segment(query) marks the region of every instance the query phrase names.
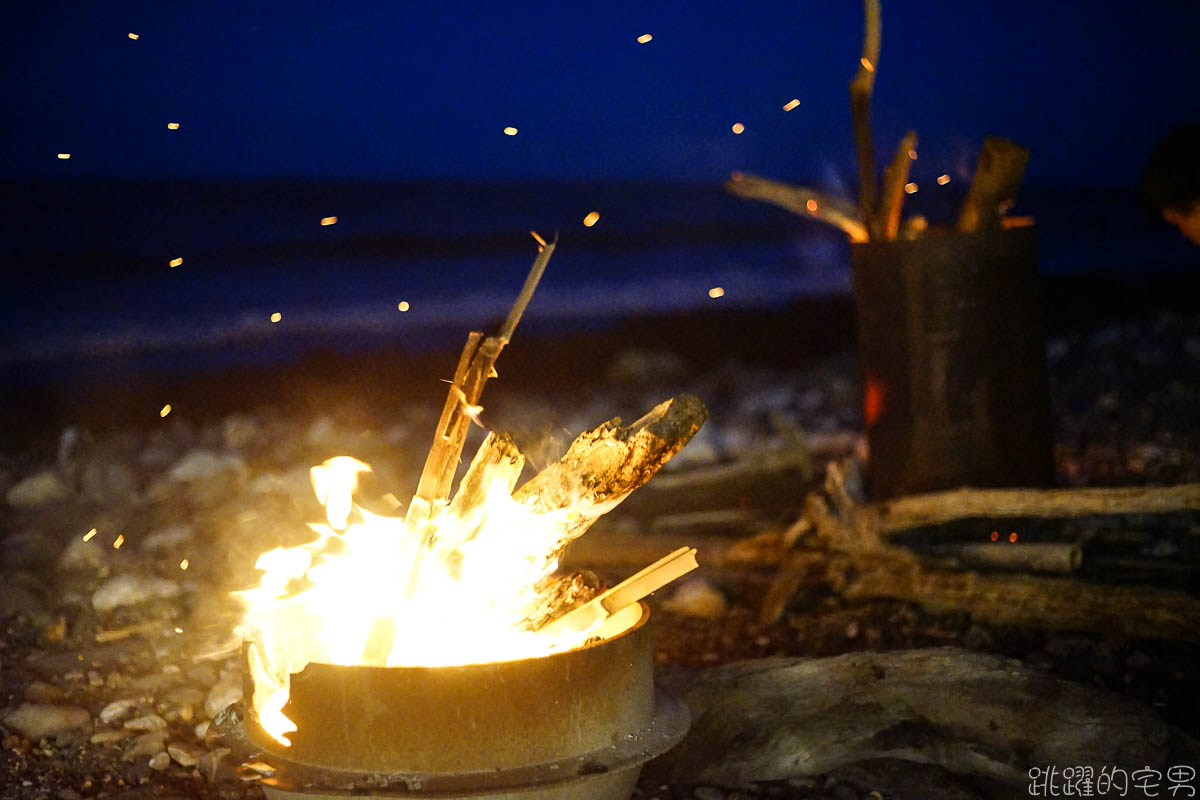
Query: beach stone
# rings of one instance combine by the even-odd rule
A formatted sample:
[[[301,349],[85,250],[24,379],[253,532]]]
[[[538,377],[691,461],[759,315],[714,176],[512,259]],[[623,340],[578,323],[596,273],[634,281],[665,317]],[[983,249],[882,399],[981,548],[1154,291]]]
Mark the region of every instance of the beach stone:
[[[165,770],[170,764],[171,759],[168,753],[164,752],[158,752],[149,759],[148,764],[151,768],[157,771]]]
[[[31,574],[23,571],[14,571],[10,572],[0,572],[0,586],[4,586],[0,593],[0,616],[11,616],[32,619],[44,616],[47,612],[44,602],[37,594],[25,585],[25,578]]]
[[[200,663],[190,668],[187,673],[187,679],[208,689],[216,683],[219,677],[217,670],[211,663]]]
[[[125,760],[131,761],[143,757],[151,756],[163,751],[167,735],[166,731],[150,731],[135,738],[126,749],[123,756]]]
[[[47,704],[59,703],[66,696],[62,689],[50,683],[34,680],[27,685],[24,694],[26,700],[32,703]]]
[[[160,553],[170,552],[190,542],[194,535],[194,529],[188,524],[178,524],[156,529],[147,535],[141,542],[141,548],[146,551]]]
[[[113,729],[98,732],[92,735],[89,739],[90,744],[108,744],[124,740],[130,736],[130,732],[123,729]]]
[[[205,740],[212,722],[208,720],[204,720],[196,725],[193,730],[194,735],[198,740],[203,741]]]
[[[76,537],[65,547],[58,559],[58,569],[65,571],[73,571],[96,570],[103,566],[106,560],[107,549],[95,538],[85,542],[81,537]]]
[[[0,564],[7,568],[16,569],[36,569],[53,562],[59,556],[61,548],[54,538],[35,528],[8,535],[0,543]]]
[[[61,502],[70,498],[71,492],[59,477],[53,470],[43,470],[19,481],[6,492],[6,500],[13,508],[33,508],[43,506],[53,502]]]
[[[243,461],[237,456],[198,449],[190,452],[177,461],[169,470],[166,477],[173,482],[203,482],[225,477],[230,473],[243,478],[247,473],[247,469]]]
[[[180,766],[187,767],[196,766],[207,751],[203,748],[193,744],[173,742],[167,745],[167,752],[171,758],[177,762]]]
[[[153,576],[125,573],[109,579],[97,589],[92,598],[93,608],[99,612],[110,611],[119,607],[138,604],[149,600],[175,597],[179,595],[181,590],[179,584],[170,580]]]
[[[91,724],[91,716],[85,709],[74,706],[33,703],[25,703],[3,718],[5,725],[27,739],[35,741],[45,738],[73,732],[85,729]]]
[[[664,610],[705,619],[718,619],[728,611],[728,602],[721,591],[704,578],[694,578],[683,582],[663,604]]]
[[[110,724],[119,720],[126,716],[141,703],[137,698],[122,698],[109,703],[100,711],[99,716],[100,720],[106,724]]]
[[[206,781],[210,783],[219,783],[237,779],[234,760],[232,757],[230,748],[217,748],[203,755],[197,767]]]
[[[224,671],[217,682],[209,691],[204,702],[204,711],[210,719],[214,718],[226,707],[241,700],[243,696],[242,677],[237,671]]]
[[[128,720],[122,725],[125,729],[137,731],[152,731],[165,730],[168,726],[166,720],[161,716],[155,713],[151,713]]]
[[[136,495],[138,488],[138,477],[132,468],[110,456],[95,456],[84,465],[80,478],[80,490],[82,499],[100,504],[110,504],[128,501]]]

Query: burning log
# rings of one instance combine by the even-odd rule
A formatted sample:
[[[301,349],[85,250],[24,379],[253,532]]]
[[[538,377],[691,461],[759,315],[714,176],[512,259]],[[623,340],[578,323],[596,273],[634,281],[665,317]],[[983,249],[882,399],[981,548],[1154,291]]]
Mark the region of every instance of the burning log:
[[[490,432],[484,440],[460,482],[450,506],[450,512],[460,515],[483,502],[489,483],[498,479],[504,480],[510,495],[519,479],[525,463],[525,458],[518,449],[511,435],[507,433]]]
[[[1030,154],[1029,150],[1006,139],[988,136],[985,140],[979,156],[974,177],[957,224],[957,229],[963,233],[999,227],[1006,208],[1017,196]]]
[[[578,436],[560,460],[548,466],[514,493],[513,498],[540,514],[566,509],[574,509],[575,513],[566,528],[557,548],[559,552],[588,529],[600,516],[613,508],[633,491],[644,484],[692,438],[707,417],[707,409],[696,396],[682,395],[660,404],[630,426],[623,427],[618,417]]]
[[[590,601],[603,591],[604,583],[592,570],[580,570],[565,576],[551,576],[536,587],[539,595],[537,607],[531,611],[519,627],[526,630],[538,630],[569,611]]]
[[[683,742],[651,765],[657,776],[734,787],[749,781],[779,780],[825,773],[847,764],[883,756],[939,765],[955,773],[984,776],[1025,792],[1031,767],[1071,764],[1147,764],[1163,769],[1174,763],[1195,763],[1200,754],[1197,743],[1139,703],[1112,693],[1031,670],[1015,660],[949,648],[939,648],[885,653],[854,653],[825,659],[762,659],[666,676],[660,682],[688,703],[694,720]]]

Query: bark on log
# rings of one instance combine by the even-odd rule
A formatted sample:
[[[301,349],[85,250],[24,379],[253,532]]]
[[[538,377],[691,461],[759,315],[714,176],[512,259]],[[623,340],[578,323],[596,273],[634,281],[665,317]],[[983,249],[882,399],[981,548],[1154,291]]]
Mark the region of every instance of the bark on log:
[[[450,507],[452,513],[460,515],[482,502],[487,489],[487,484],[498,478],[504,479],[510,495],[520,477],[526,459],[518,449],[510,433],[504,432],[490,432],[481,444],[466,472],[460,481]]]
[[[888,240],[895,240],[899,234],[902,208],[912,160],[910,153],[914,152],[917,145],[916,132],[910,131],[901,140],[891,164],[885,168],[883,191],[881,201],[880,219],[884,238]]]
[[[859,215],[866,227],[871,240],[879,240],[881,236],[881,226],[878,218],[874,147],[871,125],[870,106],[881,43],[881,17],[879,0],[864,0],[864,37],[860,65],[850,85],[850,97],[859,182]]]
[[[855,653],[824,659],[764,659],[663,676],[660,683],[690,706],[692,727],[681,744],[646,767],[658,777],[734,787],[753,781],[778,780],[821,774],[853,762],[886,757],[939,765],[955,773],[981,775],[1016,788],[1028,786],[1028,768],[1085,764],[1159,768],[1200,761],[1200,746],[1143,705],[1114,694],[1033,671],[1014,660],[951,648],[938,648],[885,653]]]
[[[1016,199],[1030,154],[1029,150],[1006,139],[989,136],[984,142],[978,160],[974,176],[957,223],[958,231],[968,232],[998,227],[1003,216],[1004,206]]]
[[[682,395],[662,403],[630,426],[622,427],[619,417],[577,437],[563,457],[547,467],[518,489],[512,496],[519,502],[531,501],[534,510],[540,513],[572,508],[576,513],[559,545],[560,550],[587,530],[593,522],[646,482],[690,440],[704,422],[708,411],[699,399],[691,395]]]
[[[1080,516],[1092,514],[1166,513],[1200,509],[1200,482],[1162,487],[1097,488],[1047,490],[965,489],[910,496],[882,503],[879,508],[879,527],[882,534],[936,524],[968,517],[1022,517],[1026,516],[1050,518]]]

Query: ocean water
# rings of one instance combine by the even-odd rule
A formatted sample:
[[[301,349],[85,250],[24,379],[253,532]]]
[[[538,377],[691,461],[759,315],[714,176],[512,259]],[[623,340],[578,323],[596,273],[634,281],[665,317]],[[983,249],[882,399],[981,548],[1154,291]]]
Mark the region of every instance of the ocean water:
[[[347,350],[399,345],[421,348],[458,340],[464,330],[494,326],[508,311],[537,252],[531,229],[560,244],[524,319],[543,332],[584,326],[634,314],[665,313],[713,304],[758,307],[784,304],[796,297],[849,292],[849,249],[839,232],[775,208],[734,198],[715,186],[643,184],[501,184],[302,181],[239,182],[159,180],[7,184],[3,202],[3,321],[0,325],[0,370],[27,376],[110,370],[116,365],[177,369],[294,359],[317,347]],[[1038,219],[1040,260],[1046,275],[1098,271],[1149,275],[1197,263],[1197,251],[1138,207],[1130,191],[1029,191],[1015,213],[1030,213]],[[959,199],[949,192],[909,201],[935,220],[951,214]],[[601,214],[593,228],[582,225],[591,210]],[[338,223],[322,227],[320,219],[333,216]]]

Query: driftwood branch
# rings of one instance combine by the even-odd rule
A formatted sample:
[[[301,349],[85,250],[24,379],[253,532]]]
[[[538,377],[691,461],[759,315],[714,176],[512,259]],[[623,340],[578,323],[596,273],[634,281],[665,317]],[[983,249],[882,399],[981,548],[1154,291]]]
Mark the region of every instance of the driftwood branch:
[[[725,183],[727,191],[740,197],[768,202],[800,215],[811,216],[841,229],[855,242],[863,242],[868,240],[867,229],[858,212],[851,204],[804,187],[796,187],[752,175],[745,175]]]
[[[1137,764],[1163,769],[1175,763],[1196,763],[1200,754],[1197,743],[1137,702],[1096,688],[1063,680],[1025,667],[1019,661],[950,648],[936,648],[887,653],[855,653],[824,659],[763,659],[664,676],[659,683],[689,704],[692,724],[683,742],[647,767],[659,777],[734,787],[753,781],[779,780],[825,773],[844,765],[882,756],[939,765],[955,773],[982,776],[1023,791],[1028,785],[1028,770],[1034,766],[1092,764]]]
[[[525,463],[525,458],[518,449],[510,433],[490,432],[484,440],[460,482],[450,506],[450,512],[459,516],[482,503],[488,488],[488,484],[497,479],[504,479],[509,495],[518,481]]]
[[[1101,514],[1166,513],[1200,509],[1200,482],[1173,486],[1036,490],[1032,489],[965,489],[909,496],[881,503],[878,513],[878,524],[880,532],[887,533],[931,525],[969,517],[1033,517],[1054,518]]]
[[[877,190],[870,106],[881,43],[881,17],[879,0],[864,0],[864,36],[862,53],[858,70],[850,85],[850,96],[859,183],[859,215],[865,224],[872,240],[880,239],[880,228],[876,206]]]
[[[999,227],[1006,208],[1017,196],[1030,154],[1029,150],[1006,139],[989,136],[984,142],[978,159],[974,176],[957,223],[958,231],[968,232]]]
[[[905,189],[910,172],[912,159],[910,155],[917,147],[917,137],[915,132],[909,131],[901,140],[891,163],[885,170],[884,181],[880,213],[880,222],[884,239],[893,240],[897,238],[900,230],[901,212],[905,195]]]
[[[1183,592],[1147,586],[1107,586],[1063,578],[954,572],[928,566],[910,551],[884,543],[877,513],[873,508],[853,508],[835,514],[818,494],[808,497],[804,516],[819,547],[796,549],[787,556],[764,600],[759,619],[767,624],[780,618],[795,594],[815,570],[823,573],[842,597],[858,600],[885,598],[905,600],[934,611],[963,610],[988,623],[1023,628],[1113,633],[1139,638],[1158,638],[1180,641],[1200,641],[1200,631],[1194,621],[1200,618],[1200,599]]]
[[[708,411],[699,399],[691,395],[682,395],[660,404],[632,425],[623,428],[617,418],[579,436],[560,460],[548,466],[512,494],[518,502],[529,502],[531,508],[540,513],[569,508],[576,510],[576,514],[559,545],[560,550],[587,530],[593,522],[646,482],[690,440],[704,422]]]

